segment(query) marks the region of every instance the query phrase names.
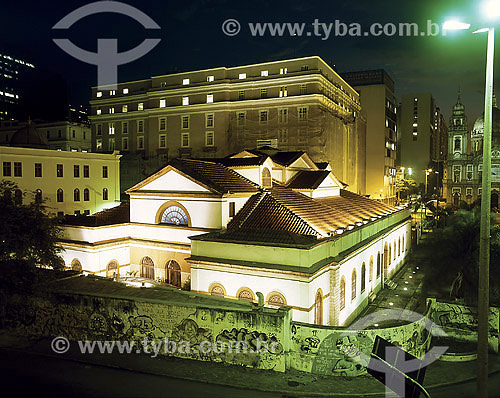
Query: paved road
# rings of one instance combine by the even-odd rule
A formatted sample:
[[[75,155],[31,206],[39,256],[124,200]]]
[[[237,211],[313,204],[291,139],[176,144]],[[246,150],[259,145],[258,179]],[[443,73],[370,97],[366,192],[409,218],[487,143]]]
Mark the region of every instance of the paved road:
[[[476,382],[470,382],[463,384],[458,384],[448,387],[444,388],[432,389],[429,392],[432,398],[471,398],[476,397]],[[500,397],[500,374],[490,375],[488,382],[488,387],[489,397]]]
[[[201,397],[205,398],[218,397],[230,397],[247,398],[263,397],[267,398],[280,397],[280,395],[244,390],[170,378],[163,376],[157,376],[86,364],[28,353],[0,349],[0,376],[2,391],[9,394],[4,396],[33,397],[44,396],[53,398],[58,397],[168,397]]]

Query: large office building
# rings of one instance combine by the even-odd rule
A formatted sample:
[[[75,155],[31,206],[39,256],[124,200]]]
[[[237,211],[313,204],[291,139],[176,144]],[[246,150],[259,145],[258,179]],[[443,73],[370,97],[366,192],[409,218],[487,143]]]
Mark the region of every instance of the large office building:
[[[440,110],[431,94],[430,93],[403,95],[398,114],[398,128],[400,140],[400,166],[404,167],[407,173],[411,173],[411,177],[419,184],[423,184],[425,192],[438,194],[437,182],[440,171],[439,162],[444,161],[442,152],[446,151],[443,141],[446,136],[446,127],[441,116]]]
[[[120,164],[119,160],[121,156],[117,152],[113,154],[99,154],[54,150],[50,150],[46,135],[30,124],[20,129],[11,137],[9,146],[0,146],[1,180],[13,181],[20,189],[16,192],[15,199],[20,202],[25,201],[30,202],[35,199],[44,199],[48,214],[61,216],[67,214],[90,214],[120,205],[120,183],[119,176]],[[22,191],[27,192],[27,197],[22,197]]]
[[[366,122],[360,112],[359,94],[318,56],[308,57],[228,68],[224,67],[158,76],[138,81],[120,83],[116,90],[92,88],[91,113],[93,151],[121,151],[124,155],[122,162],[122,179],[124,188],[130,187],[172,158],[185,157],[197,158],[220,157],[248,148],[268,146],[288,151],[306,150],[315,162],[328,162],[339,179],[348,185],[351,191],[365,194],[365,145]]]
[[[367,123],[366,136],[366,193],[371,198],[381,200],[387,203],[395,203],[396,154],[397,144],[397,103],[394,92],[394,82],[384,69],[364,71],[343,73],[342,77],[355,89],[359,92],[362,109],[366,114]]]

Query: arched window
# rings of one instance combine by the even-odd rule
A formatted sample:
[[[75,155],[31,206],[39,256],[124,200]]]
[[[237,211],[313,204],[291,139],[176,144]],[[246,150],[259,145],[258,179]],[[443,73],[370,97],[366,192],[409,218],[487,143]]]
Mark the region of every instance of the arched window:
[[[60,187],[57,191],[57,202],[63,202],[63,191]]]
[[[80,201],[80,192],[78,188],[77,187],[74,191],[74,201]]]
[[[369,272],[368,279],[369,277],[369,282],[371,282],[373,278],[373,265],[374,259],[373,261],[373,256],[370,257],[369,266]]]
[[[356,297],[356,286],[357,280],[356,269],[353,269],[351,280],[351,301],[353,301]]]
[[[78,259],[74,259],[71,264],[71,270],[81,272],[82,270],[82,266]]]
[[[244,288],[240,290],[237,296],[238,300],[253,302],[254,300],[254,296],[251,290],[247,288]]]
[[[16,189],[14,193],[14,203],[17,205],[21,205],[23,200],[23,195],[21,190],[20,189]]]
[[[266,167],[265,167],[262,172],[262,186],[265,188],[270,188],[272,187],[272,183],[271,174],[268,168]]]
[[[398,257],[400,256],[401,252],[401,238],[399,238],[398,241]]]
[[[393,245],[393,259],[396,260],[396,240],[394,240]]]
[[[388,261],[387,262],[389,266],[391,263],[391,246],[392,245],[388,244],[388,253],[387,257]],[[386,244],[387,246],[387,243]]]
[[[166,279],[165,281],[170,284],[179,287],[181,287],[181,269],[178,263],[174,260],[169,260],[166,265],[165,270]]]
[[[160,219],[160,223],[165,224],[183,226],[189,226],[189,219],[184,209],[179,206],[173,205],[166,208],[163,212]]]
[[[214,284],[210,289],[210,294],[216,296],[224,297],[225,295],[225,291],[222,285],[218,284]]]
[[[366,274],[366,267],[364,262],[362,263],[361,272],[361,286],[360,290],[362,294],[365,290]]]
[[[345,298],[346,282],[344,276],[342,276],[340,282],[340,286],[339,290],[340,294],[340,310],[343,310],[345,307]]]
[[[314,317],[315,319],[315,324],[321,325],[323,322],[322,323],[323,311],[323,297],[321,291],[321,289],[318,289],[315,299],[315,307],[314,305],[315,313]]]
[[[381,268],[381,255],[379,251],[377,254],[377,255],[376,276],[378,280],[379,276],[380,278]]]
[[[272,292],[268,297],[268,298],[267,302],[270,307],[274,308],[278,308],[286,304],[286,303],[285,299],[283,295],[277,292]]]
[[[42,190],[40,189],[36,189],[35,194],[35,202],[37,203],[41,203],[42,201]]]
[[[108,200],[108,190],[107,188],[103,188],[102,195],[102,199],[104,200]]]
[[[403,233],[402,240],[402,250],[404,254],[405,251],[405,236]]]
[[[85,188],[83,194],[83,200],[85,201],[89,201],[90,199],[90,193],[88,188]]]
[[[119,269],[118,264],[116,261],[112,261],[107,265],[106,276],[109,278],[114,278],[119,276]]]
[[[141,260],[141,277],[149,279],[154,279],[154,263],[153,261],[150,257],[146,256]]]

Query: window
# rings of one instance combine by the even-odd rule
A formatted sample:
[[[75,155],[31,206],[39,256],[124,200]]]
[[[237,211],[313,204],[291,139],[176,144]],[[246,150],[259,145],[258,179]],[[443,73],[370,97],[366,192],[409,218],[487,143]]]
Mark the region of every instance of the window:
[[[116,94],[116,90],[110,90],[109,93],[110,96],[114,96]]]
[[[189,127],[189,116],[182,116],[181,121],[181,125],[182,129],[188,129]]]
[[[58,133],[58,138],[62,138],[62,132],[59,128]]]
[[[466,190],[466,196],[471,197],[473,192],[473,189],[471,187],[467,187]]]
[[[142,120],[138,120],[137,123],[137,132],[139,133],[143,133],[144,131],[144,121]]]
[[[224,297],[225,293],[224,288],[220,285],[217,284],[217,285],[212,286],[210,290],[210,295],[218,296],[220,297]]]
[[[108,178],[108,166],[102,166],[102,178]]]
[[[34,168],[35,177],[42,177],[42,164],[40,163],[35,163],[35,170]]]
[[[79,178],[80,176],[80,166],[78,165],[74,165],[74,178]]]
[[[160,99],[159,103],[159,107],[161,108],[166,107],[166,99]]]
[[[235,213],[235,202],[229,202],[229,217],[234,217]]]
[[[323,297],[321,291],[322,290],[318,290],[316,294],[315,300],[314,313],[315,324],[321,325],[322,324],[323,306],[322,307]]]
[[[123,94],[128,94],[129,93],[129,89],[127,88],[123,88],[123,92],[122,90]]]
[[[85,209],[83,213],[85,215],[90,215],[90,210],[86,209]]]
[[[181,269],[178,263],[174,260],[169,260],[166,265],[165,268],[165,282],[171,285],[178,286],[176,287],[181,287]]]
[[[144,109],[144,104],[145,103],[141,102],[139,103],[138,104],[138,111],[143,111]]]
[[[96,97],[102,97],[102,93],[103,92],[99,91],[96,93]]]
[[[14,203],[17,205],[21,205],[23,201],[23,194],[21,190],[20,189],[16,189],[14,193]]]
[[[141,277],[144,278],[150,279],[154,279],[154,263],[153,261],[150,257],[146,256],[141,260]]]
[[[268,70],[265,70],[261,71],[261,76],[264,77],[268,76]]]
[[[307,141],[307,131],[303,129],[300,129],[298,132],[298,142],[301,143],[306,143]]]
[[[268,119],[268,111],[259,111],[259,122],[262,124],[267,123]]]
[[[166,148],[166,134],[162,134],[160,135],[159,136],[159,148]]]
[[[207,82],[213,82],[214,80],[214,76],[212,75],[208,75],[207,78]]]
[[[299,107],[298,110],[298,117],[299,121],[303,121],[307,120],[307,107]]]
[[[398,257],[400,256],[401,252],[401,238],[399,238],[398,241]]]
[[[101,136],[102,134],[102,126],[101,124],[97,124],[96,127],[96,134],[97,136]]]
[[[308,65],[302,65],[301,67],[301,71],[307,71],[309,70]]]
[[[89,178],[89,165],[84,165],[83,168],[83,177],[85,178]]]
[[[104,200],[108,200],[108,190],[107,188],[103,188],[102,195],[102,199]]]
[[[186,97],[182,97],[182,105],[189,105],[189,97],[185,96]]]
[[[302,95],[307,94],[307,85],[305,84],[301,84],[300,87],[300,94]]]
[[[268,300],[268,306],[272,307],[273,308],[278,308],[286,304],[284,296],[279,293],[275,292],[272,292],[269,296],[267,302]]]
[[[264,188],[268,188],[272,187],[272,183],[271,174],[268,168],[266,167],[265,167],[262,172],[262,185]]]
[[[77,188],[75,189],[74,190],[74,200],[75,202],[80,201],[80,192],[78,188]]]
[[[164,116],[163,118],[159,118],[159,130],[162,131],[166,130],[166,119]]]
[[[238,300],[252,302],[254,301],[254,296],[251,290],[245,288],[240,290],[237,296]]]
[[[280,68],[280,74],[287,74],[287,68]]]
[[[213,103],[214,101],[214,97],[212,93],[208,93],[210,94],[207,94],[206,98],[206,102],[209,103]]]
[[[81,214],[80,210],[75,210],[74,215],[79,216]]]
[[[210,113],[205,115],[206,117],[206,127],[213,127],[214,125],[214,114]]]
[[[46,134],[47,139],[50,139],[50,131],[47,131]],[[8,140],[8,136],[6,136],[6,140]]]
[[[368,278],[370,283],[372,281],[373,271],[373,256],[370,257],[369,266],[369,273]]]
[[[381,255],[379,251],[377,254],[377,255],[376,276],[378,280],[379,276],[380,278],[381,270]]]
[[[288,121],[288,110],[287,108],[283,108],[278,110],[278,122],[281,123],[287,123]]]
[[[240,90],[238,93],[238,99],[240,100],[244,100],[245,98],[245,92],[244,90]]]
[[[90,199],[90,192],[88,188],[85,188],[84,191],[83,196],[83,200],[85,201],[89,201]]]
[[[76,131],[74,130],[72,130],[72,138],[76,138]]]
[[[187,132],[183,133],[181,133],[181,147],[189,147],[189,133]]]
[[[461,152],[462,145],[462,137],[460,136],[455,136],[454,139],[454,151],[458,151]]]
[[[288,140],[288,129],[284,128],[280,128],[282,129],[278,129],[278,142],[281,144],[287,144]]]
[[[111,261],[107,266],[106,273],[106,277],[111,278],[113,278],[118,277],[119,273],[119,269],[118,264],[116,261]]]
[[[360,290],[362,294],[365,290],[366,278],[366,266],[364,262],[362,263],[361,272],[361,279],[360,284],[361,282]]]
[[[185,78],[184,80],[183,78],[182,84],[184,85],[188,85],[190,84],[190,80],[189,78]]]
[[[108,128],[109,135],[114,135],[115,133],[115,124],[116,123],[113,122],[109,123]]]
[[[287,87],[285,86],[281,86],[280,88],[279,97],[287,97]]]
[[[3,162],[3,176],[11,176],[11,162]]]
[[[240,126],[244,126],[245,124],[245,112],[238,112],[237,115],[237,125]]]
[[[99,115],[103,114],[102,113],[102,109],[101,108],[97,108],[96,110],[96,114]]]
[[[246,73],[240,73],[239,75],[239,79],[246,79],[247,75]]]
[[[453,181],[456,183],[460,182],[461,178],[461,165],[453,165]]]
[[[57,164],[56,169],[56,173],[57,177],[63,177],[63,165],[61,164]]]
[[[115,108],[114,107],[110,107],[109,109],[109,113],[112,114],[116,113],[115,112]]]
[[[166,208],[163,212],[160,219],[160,224],[165,224],[181,226],[189,226],[189,218],[187,214],[184,209],[177,205],[173,205]]]
[[[122,134],[128,134],[128,122],[122,122]]]
[[[473,166],[472,164],[468,164],[466,167],[466,176],[467,180],[472,180],[473,178]]]
[[[393,245],[393,259],[396,260],[396,240],[394,240]]]
[[[57,196],[57,202],[63,202],[63,191],[60,187],[57,191],[56,198]]]
[[[260,97],[263,98],[267,98],[267,88],[262,88],[260,91]]]
[[[214,146],[214,132],[212,131],[207,131],[205,134],[205,146]]]
[[[122,139],[122,150],[126,151],[129,150],[128,139],[129,138],[125,137],[123,138]]]
[[[141,150],[144,149],[144,137],[140,136],[138,137],[137,138],[137,149]]]
[[[22,163],[20,162],[14,162],[14,177],[22,177]]]
[[[356,297],[356,288],[357,278],[356,271],[355,268],[352,272],[351,281],[351,301],[353,301]]]
[[[342,276],[340,282],[339,294],[340,296],[340,310],[343,310],[345,307],[345,296],[346,282],[344,276]]]

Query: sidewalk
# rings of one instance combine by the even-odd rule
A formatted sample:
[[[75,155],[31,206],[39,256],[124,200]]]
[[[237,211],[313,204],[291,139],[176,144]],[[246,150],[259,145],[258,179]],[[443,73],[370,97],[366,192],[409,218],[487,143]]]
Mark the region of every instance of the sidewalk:
[[[285,397],[347,397],[369,397],[384,396],[385,387],[379,382],[369,375],[351,378],[339,376],[324,376],[294,371],[280,373],[218,363],[205,362],[168,357],[153,358],[143,354],[82,354],[75,343],[66,354],[54,354],[50,347],[51,339],[28,340],[0,332],[0,350],[34,353],[55,358],[62,358],[89,364],[129,370],[133,372],[165,376],[239,388],[256,391],[273,392]],[[437,361],[427,368],[423,386],[431,392],[433,388],[469,381],[475,378],[475,361],[458,363]],[[490,372],[500,372],[500,362],[497,355],[490,355]]]

